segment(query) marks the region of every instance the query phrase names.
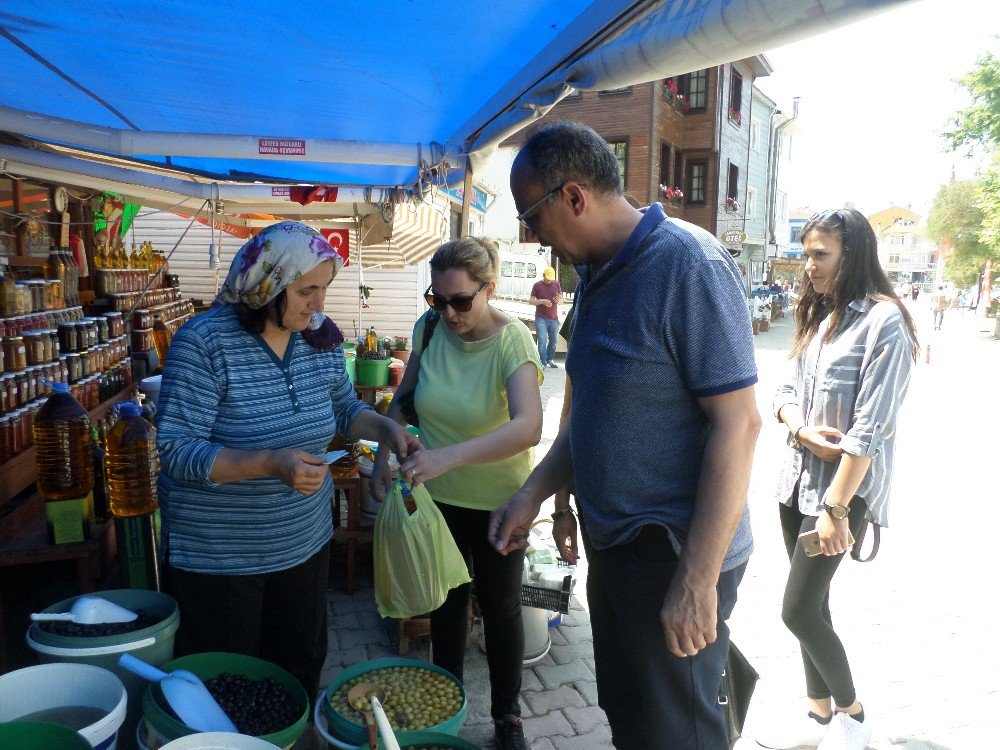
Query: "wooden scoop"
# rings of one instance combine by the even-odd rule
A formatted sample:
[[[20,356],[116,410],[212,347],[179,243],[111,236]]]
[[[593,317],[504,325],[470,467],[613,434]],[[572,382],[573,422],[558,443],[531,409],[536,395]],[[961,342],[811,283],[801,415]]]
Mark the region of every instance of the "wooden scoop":
[[[368,735],[368,743],[371,750],[378,750],[378,734],[371,699],[376,698],[381,702],[385,702],[385,690],[375,683],[361,683],[352,688],[348,693],[348,701],[352,708],[364,717]]]

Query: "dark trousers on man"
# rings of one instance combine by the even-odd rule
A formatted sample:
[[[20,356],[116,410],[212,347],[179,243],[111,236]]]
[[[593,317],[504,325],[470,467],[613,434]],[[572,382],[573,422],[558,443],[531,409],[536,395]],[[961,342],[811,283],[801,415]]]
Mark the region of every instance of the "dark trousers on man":
[[[599,704],[608,716],[615,747],[624,750],[724,750],[730,746],[724,714],[718,701],[719,689],[729,647],[729,630],[725,621],[733,610],[746,563],[720,575],[718,585],[718,625],[716,641],[692,657],[679,658],[668,652],[660,614],[667,591],[679,563],[665,529],[658,525],[646,525],[636,540],[604,550],[595,550],[586,534],[582,534],[588,560],[587,588],[593,633]]]

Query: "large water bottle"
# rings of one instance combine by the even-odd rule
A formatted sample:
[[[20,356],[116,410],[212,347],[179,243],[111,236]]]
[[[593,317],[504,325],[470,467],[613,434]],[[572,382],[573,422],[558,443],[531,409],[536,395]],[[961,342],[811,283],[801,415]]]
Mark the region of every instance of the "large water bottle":
[[[69,383],[52,383],[52,395],[48,398],[35,417],[32,430],[36,451],[36,472],[38,489],[44,500],[51,502],[85,497],[92,490],[94,479],[93,473],[90,422],[89,414],[71,394]]]
[[[124,401],[113,406],[119,418],[108,434],[105,459],[111,512],[117,517],[125,518],[150,514],[158,509],[156,484],[160,468],[155,427],[143,417],[141,407],[133,401]]]

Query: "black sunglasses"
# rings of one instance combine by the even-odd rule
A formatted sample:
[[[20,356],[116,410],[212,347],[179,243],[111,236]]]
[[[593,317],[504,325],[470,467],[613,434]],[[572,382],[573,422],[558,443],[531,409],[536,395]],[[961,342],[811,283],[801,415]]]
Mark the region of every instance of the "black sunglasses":
[[[480,287],[474,294],[470,296],[446,298],[433,292],[432,285],[428,287],[424,294],[424,298],[428,305],[436,311],[443,312],[449,305],[457,312],[461,313],[470,312],[475,298],[486,286],[488,282],[483,282]]]
[[[807,223],[822,222],[832,218],[839,220],[843,225],[846,221],[844,214],[838,209],[829,209],[812,214]]]

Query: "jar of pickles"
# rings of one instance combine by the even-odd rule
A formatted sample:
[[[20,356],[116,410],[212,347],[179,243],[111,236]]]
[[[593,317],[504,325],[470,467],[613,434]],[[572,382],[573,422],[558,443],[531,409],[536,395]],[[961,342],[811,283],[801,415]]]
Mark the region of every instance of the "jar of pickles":
[[[23,371],[27,365],[26,349],[24,339],[20,336],[12,336],[3,339],[2,343],[5,372],[16,372]]]
[[[48,337],[43,341],[42,331],[27,331],[22,335],[26,356],[26,365],[31,366],[37,365],[45,361],[45,353]]]
[[[83,372],[83,363],[81,353],[74,353],[67,354],[66,359],[68,378],[68,382],[75,383],[84,377]]]
[[[152,328],[133,328],[131,332],[130,343],[130,347],[132,351],[147,351],[154,348],[154,341]]]
[[[119,312],[107,312],[102,316],[107,320],[108,330],[108,336],[113,339],[125,335],[123,315]]]
[[[133,314],[132,319],[132,329],[151,329],[153,325],[153,312],[149,309],[136,309]]]
[[[107,318],[103,316],[93,318],[97,328],[97,338],[99,344],[106,344],[110,338],[109,333],[109,327]]]

